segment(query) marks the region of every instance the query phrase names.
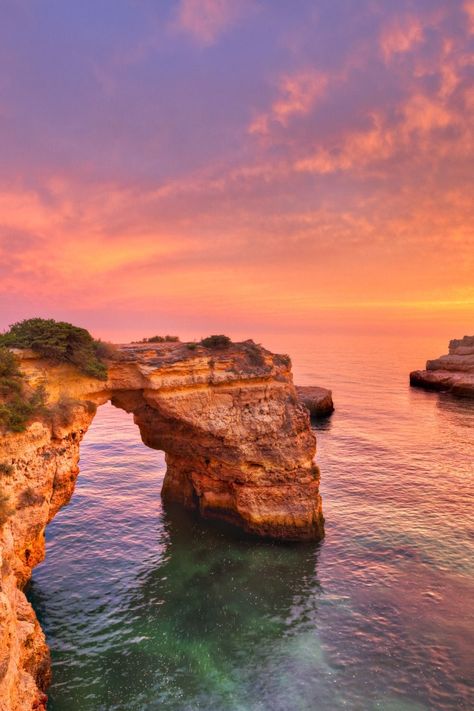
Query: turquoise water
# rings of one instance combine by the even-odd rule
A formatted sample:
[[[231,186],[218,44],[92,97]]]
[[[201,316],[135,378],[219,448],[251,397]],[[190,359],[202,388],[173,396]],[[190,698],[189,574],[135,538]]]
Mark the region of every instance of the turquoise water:
[[[322,544],[297,546],[245,541],[201,522],[179,510],[164,510],[159,495],[165,467],[163,454],[144,447],[131,417],[107,404],[100,409],[81,447],[81,472],[72,502],[59,513],[47,530],[47,560],[35,569],[29,593],[52,649],[54,678],[50,691],[49,711],[164,709],[168,711],[337,711],[341,709],[400,711],[473,709],[473,550],[474,403],[408,388],[408,371],[446,350],[444,342],[337,338],[292,339],[273,336],[264,340],[274,350],[292,353],[297,383],[332,386],[337,409],[331,419],[316,424],[327,537]]]

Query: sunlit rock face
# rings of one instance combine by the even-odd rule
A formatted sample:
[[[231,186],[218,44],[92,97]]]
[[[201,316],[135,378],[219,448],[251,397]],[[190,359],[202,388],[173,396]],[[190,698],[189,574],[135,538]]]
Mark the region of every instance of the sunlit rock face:
[[[0,530],[1,577],[0,600],[0,711],[45,707],[44,691],[49,681],[49,655],[43,633],[22,590],[33,568],[45,555],[45,527],[60,508],[70,500],[77,479],[80,443],[93,418],[97,406],[109,401],[133,414],[145,444],[166,452],[167,471],[161,496],[198,512],[202,517],[229,523],[252,535],[295,541],[322,538],[323,521],[319,491],[319,470],[313,461],[316,440],[310,428],[308,411],[299,403],[292,381],[290,359],[273,354],[249,341],[220,350],[175,343],[120,346],[117,358],[108,363],[109,379],[105,383],[82,375],[68,365],[51,365],[27,351],[20,352],[21,367],[31,384],[44,384],[52,405],[66,395],[69,399],[66,415],[31,423],[24,433],[2,433],[0,459],[2,491],[9,497],[12,512]]]
[[[450,392],[455,395],[467,397],[474,397],[474,336],[465,336],[461,339],[453,339],[449,345],[449,353],[436,359],[427,361],[426,370],[418,370],[410,373],[410,385],[433,390]]]

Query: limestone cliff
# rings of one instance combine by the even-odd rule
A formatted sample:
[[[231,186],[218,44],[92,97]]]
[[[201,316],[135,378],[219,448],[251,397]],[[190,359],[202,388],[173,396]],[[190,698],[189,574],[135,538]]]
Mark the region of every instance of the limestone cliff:
[[[96,407],[107,401],[133,414],[145,444],[166,452],[167,470],[161,496],[198,511],[202,517],[228,522],[251,534],[285,540],[319,539],[323,534],[323,522],[319,492],[319,471],[313,461],[316,440],[310,428],[308,411],[299,403],[292,381],[290,360],[285,356],[274,355],[249,341],[219,350],[177,343],[120,346],[117,356],[109,362],[107,383],[82,375],[70,365],[51,365],[28,351],[18,352],[22,370],[31,384],[45,386],[52,413],[30,424],[25,432],[1,434],[0,471],[2,490],[12,506],[0,531],[1,578],[0,583],[0,711],[45,708],[45,691],[49,680],[49,656],[43,633],[22,591],[33,567],[45,557],[44,530],[59,508],[70,500],[77,479],[80,443],[95,414]]]
[[[410,384],[415,387],[421,387],[427,389],[450,392],[456,396],[474,397],[474,336],[464,336],[464,338],[452,340],[449,345],[449,353],[436,359],[427,361],[425,370],[418,370],[410,373]]]

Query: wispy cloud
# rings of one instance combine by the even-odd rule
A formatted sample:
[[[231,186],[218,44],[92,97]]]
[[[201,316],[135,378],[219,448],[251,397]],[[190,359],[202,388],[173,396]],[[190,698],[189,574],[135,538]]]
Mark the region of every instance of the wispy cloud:
[[[173,25],[173,29],[189,34],[198,43],[204,45],[211,45],[217,41],[220,36],[240,19],[252,6],[251,0],[245,0],[237,2],[230,0],[180,0],[179,5]]]
[[[292,117],[306,114],[313,108],[316,101],[325,93],[329,80],[328,76],[316,70],[304,70],[291,75],[286,75],[278,81],[278,98],[273,102],[270,111],[261,113],[254,118],[249,127],[249,133],[266,135],[269,131],[272,122],[276,122],[282,126],[287,127]]]
[[[403,17],[396,17],[386,26],[383,29],[380,36],[380,49],[385,60],[389,61],[394,55],[406,53],[422,42],[424,37],[420,19],[412,16],[407,16]]]
[[[469,27],[471,34],[474,34],[474,0],[466,0],[464,4],[464,10],[468,17]]]

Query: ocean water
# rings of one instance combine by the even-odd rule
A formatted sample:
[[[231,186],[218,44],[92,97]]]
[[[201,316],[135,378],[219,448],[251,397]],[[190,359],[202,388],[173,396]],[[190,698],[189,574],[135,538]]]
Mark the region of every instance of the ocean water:
[[[163,453],[145,448],[131,417],[107,404],[100,409],[82,445],[81,470],[74,497],[47,529],[47,560],[36,568],[28,593],[48,638],[54,664],[49,711],[143,710],[188,711],[337,711],[341,709],[399,711],[473,709],[474,587],[473,477],[474,473],[474,402],[408,388],[408,372],[446,350],[446,344],[430,339],[266,337],[264,345],[292,355],[296,382],[332,387],[337,410],[330,419],[316,423],[327,536],[322,544],[280,545],[239,539],[179,510],[163,508],[159,495],[165,469]]]

